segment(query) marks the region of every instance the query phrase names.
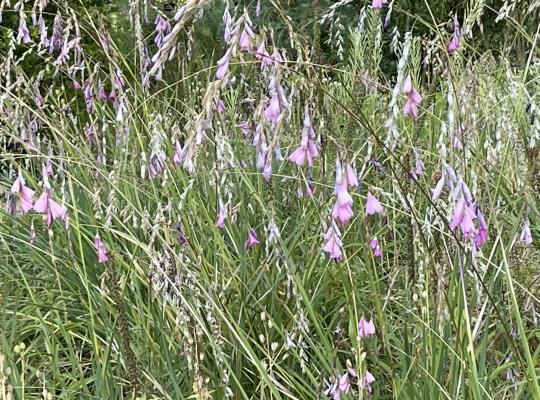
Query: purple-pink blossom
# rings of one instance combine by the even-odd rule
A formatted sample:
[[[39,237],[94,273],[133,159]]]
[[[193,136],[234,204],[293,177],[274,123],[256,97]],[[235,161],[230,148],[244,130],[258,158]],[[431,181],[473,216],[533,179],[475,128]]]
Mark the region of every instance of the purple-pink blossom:
[[[344,174],[341,166],[338,161],[336,164],[336,179],[334,193],[336,197],[336,202],[332,212],[332,218],[339,220],[339,222],[343,224],[347,222],[352,218],[353,214],[352,205],[353,207],[353,200],[351,196],[348,191],[348,184],[347,173]]]
[[[459,226],[464,236],[468,239],[474,239],[476,233],[473,219],[476,219],[476,212],[474,206],[464,198],[466,197],[462,195],[456,204],[452,221],[451,222],[451,229],[454,230]]]
[[[324,251],[329,254],[330,258],[334,259],[338,261],[342,260],[343,256],[343,244],[341,240],[340,233],[336,226],[331,226],[328,230],[325,235],[325,240],[327,241],[324,247]]]
[[[257,233],[256,232],[253,228],[249,228],[248,231],[248,237],[244,244],[244,249],[247,250],[251,249],[254,246],[260,243],[257,237]]]
[[[67,218],[67,209],[63,206],[62,206],[52,199],[52,189],[46,185],[42,194],[36,201],[34,205],[34,210],[38,213],[45,214],[47,217],[47,224],[50,229],[54,220],[58,218],[63,219]]]
[[[407,100],[404,106],[403,112],[410,115],[415,119],[419,118],[418,117],[418,106],[422,100],[422,96],[413,88],[412,79],[410,75],[408,75],[405,80],[403,87],[403,91],[407,96]]]
[[[368,337],[374,335],[376,331],[374,323],[372,319],[368,321],[362,317],[358,322],[358,333],[359,337],[363,338]]]
[[[374,376],[368,371],[366,370],[364,377],[361,379],[360,386],[364,389],[371,393],[372,391],[371,384],[376,381],[375,380]]]
[[[304,122],[301,143],[299,147],[289,156],[288,160],[295,163],[299,166],[305,165],[306,160],[309,167],[313,166],[313,158],[318,155],[318,151],[313,139],[314,139],[315,135],[312,127],[310,119],[307,113],[304,118]]]
[[[96,234],[94,241],[98,257],[98,262],[101,263],[108,261],[107,252],[106,248],[101,239],[99,235],[100,234]]]
[[[528,219],[528,217],[524,222],[522,231],[519,240],[527,246],[530,246],[533,242],[533,240],[530,228],[530,223]]]
[[[373,0],[372,3],[372,8],[375,9],[380,9],[382,8],[384,3],[386,3],[386,0]]]
[[[33,205],[33,201],[34,191],[29,188],[25,185],[25,181],[21,174],[14,182],[8,195],[7,208],[8,213],[14,215],[18,210],[21,214],[25,214],[32,209]]]
[[[377,198],[374,196],[369,192],[368,191],[365,209],[365,212],[366,216],[373,215],[379,213],[379,214],[383,212],[383,207]]]
[[[374,255],[379,258],[382,257],[382,249],[380,243],[379,243],[377,238],[373,238],[370,242],[370,246],[373,251]]]

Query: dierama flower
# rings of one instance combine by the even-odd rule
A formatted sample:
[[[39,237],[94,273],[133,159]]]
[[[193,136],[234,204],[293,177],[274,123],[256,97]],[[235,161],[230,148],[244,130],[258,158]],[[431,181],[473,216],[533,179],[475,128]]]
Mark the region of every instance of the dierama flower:
[[[108,97],[106,92],[102,83],[99,84],[98,93],[98,99],[101,101],[107,100]]]
[[[530,246],[533,242],[533,240],[530,228],[530,223],[528,219],[526,219],[523,226],[523,229],[520,235],[520,241],[524,243],[526,246]]]
[[[252,228],[248,228],[248,237],[244,244],[244,249],[247,250],[251,249],[254,246],[260,243],[257,237],[256,231]]]
[[[382,8],[384,3],[386,3],[386,0],[373,0],[372,3],[372,8],[375,9],[380,9]]]
[[[487,240],[487,224],[485,220],[484,216],[479,207],[477,207],[476,214],[477,217],[479,222],[479,226],[475,239],[475,244],[477,249],[480,249]]]
[[[371,336],[375,334],[375,326],[372,319],[370,319],[370,321],[365,320],[363,317],[359,320],[358,325],[358,333],[359,337],[363,338]]]
[[[352,206],[353,204],[353,200],[347,189],[348,187],[347,174],[343,174],[342,168],[339,162],[336,162],[336,180],[334,193],[336,196],[336,203],[333,209],[332,213],[332,217],[339,220],[343,224],[347,222],[352,218],[353,214]]]
[[[375,379],[373,375],[368,371],[366,369],[366,372],[360,383],[360,386],[364,389],[366,389],[370,394],[372,391],[371,385],[375,380]]]
[[[281,110],[279,98],[277,93],[274,93],[271,98],[270,102],[267,108],[265,109],[264,114],[265,118],[270,122],[274,123],[274,124],[278,122],[279,117],[281,113]]]
[[[180,165],[183,163],[184,159],[184,150],[178,141],[177,141],[175,145],[175,152],[173,157],[173,161],[176,165]]]
[[[366,216],[373,215],[379,213],[379,214],[383,212],[383,208],[381,204],[377,198],[373,196],[373,195],[369,192],[368,191],[366,204],[365,208],[365,212]]]
[[[403,93],[405,93],[408,97],[403,110],[405,114],[411,115],[414,119],[418,119],[418,106],[422,100],[422,96],[413,88],[411,76],[409,74],[405,80],[403,88]]]
[[[259,60],[263,61],[265,64],[269,65],[273,63],[273,59],[272,58],[267,51],[263,40],[260,44],[256,51],[255,57]]]
[[[220,208],[218,214],[216,223],[216,227],[220,228],[224,228],[225,225],[224,224],[225,219],[227,216],[227,205],[225,204],[221,204],[221,199],[220,202]]]
[[[41,213],[47,215],[47,224],[50,229],[54,220],[58,218],[65,219],[67,216],[67,209],[63,206],[62,206],[52,199],[52,189],[46,183],[44,190],[42,194],[37,200],[34,205],[34,209],[37,213]]]
[[[459,226],[464,236],[468,239],[475,239],[475,229],[473,220],[476,218],[476,213],[474,207],[467,200],[466,202],[465,196],[462,195],[456,204],[453,218],[451,224],[451,229],[454,230]]]
[[[21,43],[21,39],[23,44],[28,44],[32,43],[32,40],[30,36],[26,21],[25,15],[24,11],[20,13],[19,24],[19,28],[17,38],[18,43]]]
[[[341,392],[347,394],[350,392],[351,386],[349,380],[349,375],[347,371],[346,373],[341,376],[338,382],[338,387],[340,391]]]
[[[348,187],[353,187],[358,188],[359,184],[358,177],[355,171],[350,164],[346,164],[346,175],[347,183]]]
[[[8,195],[7,210],[11,215],[15,215],[17,209],[21,214],[25,214],[32,209],[33,205],[33,201],[34,191],[29,188],[25,185],[25,181],[21,174],[14,182]]]
[[[227,51],[223,57],[217,63],[218,67],[215,74],[216,79],[221,80],[226,76],[229,68],[230,58],[230,51]]]
[[[250,128],[249,123],[248,121],[243,121],[236,125],[236,127],[238,127],[245,136],[248,136],[251,132]]]
[[[226,109],[223,100],[219,99],[216,99],[215,102],[215,108],[218,113],[223,113],[225,110]]]
[[[310,119],[308,114],[306,114],[304,120],[301,144],[289,157],[288,160],[294,163],[301,167],[307,161],[308,166],[312,167],[313,163],[313,158],[318,155],[318,151],[316,146],[313,140],[315,135],[313,129],[311,125]]]
[[[445,177],[443,176],[441,176],[432,192],[432,200],[433,202],[437,201],[440,197],[445,186]]]
[[[373,251],[374,255],[379,258],[382,257],[382,249],[377,239],[378,238],[373,238],[370,242],[370,246]]]
[[[343,256],[343,250],[342,248],[343,244],[341,240],[340,233],[335,225],[330,227],[326,233],[324,238],[327,241],[324,247],[324,251],[329,254],[330,258],[334,259],[338,261],[342,260]]]
[[[411,174],[412,177],[415,181],[419,179],[419,177],[423,175],[425,167],[424,164],[417,154],[416,159],[415,167]]]
[[[102,242],[98,233],[95,237],[94,243],[96,247],[98,258],[98,262],[101,263],[108,261],[107,252],[105,245]]]
[[[459,25],[459,24],[456,19],[454,23],[454,31],[453,36],[449,44],[448,45],[448,51],[451,53],[456,52],[460,45],[461,35]]]

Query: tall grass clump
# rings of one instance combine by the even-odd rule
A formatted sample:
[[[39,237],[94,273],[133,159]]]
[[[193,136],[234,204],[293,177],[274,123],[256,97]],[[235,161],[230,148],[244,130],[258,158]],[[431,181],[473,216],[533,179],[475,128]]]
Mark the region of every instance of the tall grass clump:
[[[0,197],[5,206],[0,213],[0,399],[388,399],[540,399],[538,338],[540,178],[540,86],[539,31],[534,24],[539,2],[469,2],[445,20],[426,3],[425,14],[414,14],[405,1],[314,1],[303,4],[304,18],[288,16],[289,1],[242,2],[190,0],[178,5],[133,1],[119,4],[120,14],[97,17],[84,7],[54,2],[1,1],[0,13],[9,24],[0,25],[6,51],[0,54]],[[484,23],[496,20],[508,44],[511,35],[520,44],[517,53],[507,46],[486,50]]]

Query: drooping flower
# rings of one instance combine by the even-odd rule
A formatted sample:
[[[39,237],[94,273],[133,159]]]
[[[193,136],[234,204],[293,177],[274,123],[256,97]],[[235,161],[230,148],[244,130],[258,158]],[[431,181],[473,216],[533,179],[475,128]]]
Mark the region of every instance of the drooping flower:
[[[248,121],[243,121],[236,125],[236,127],[238,127],[245,136],[248,136],[251,132],[250,126]]]
[[[170,25],[169,20],[162,16],[163,15],[158,14],[156,17],[155,22],[155,31],[156,35],[154,41],[157,46],[160,47],[163,41],[163,39],[169,31],[170,29]]]
[[[44,190],[42,194],[36,201],[33,207],[36,212],[44,214],[47,216],[47,224],[50,229],[54,220],[58,218],[63,219],[67,218],[67,210],[65,206],[62,206],[52,199],[52,190],[48,184],[45,184]]]
[[[474,206],[464,198],[466,197],[462,195],[456,204],[453,218],[451,222],[451,229],[454,230],[459,226],[464,236],[468,239],[475,239],[475,229],[473,220],[476,219],[476,214]]]
[[[347,394],[350,392],[351,386],[349,380],[349,376],[348,372],[345,372],[340,378],[338,382],[338,387],[340,391],[341,392]]]
[[[476,211],[476,215],[478,219],[479,223],[479,227],[475,238],[475,244],[477,249],[481,248],[487,239],[487,224],[485,220],[484,216],[479,207],[477,207]]]
[[[375,380],[374,376],[368,371],[366,369],[366,372],[360,383],[360,386],[364,389],[371,393],[372,390],[371,385]]]
[[[520,241],[524,243],[526,246],[530,246],[533,242],[533,240],[530,228],[530,223],[528,219],[527,217],[523,225],[523,229],[520,235]]]
[[[445,186],[445,177],[443,176],[441,176],[432,192],[432,200],[433,202],[437,201],[440,197]]]
[[[299,166],[302,166],[307,161],[308,166],[312,167],[313,163],[313,158],[318,155],[318,151],[313,139],[314,139],[315,135],[312,127],[310,119],[308,114],[306,113],[304,120],[301,143],[299,147],[289,156],[288,160],[295,163]]]
[[[256,51],[255,57],[259,60],[263,61],[265,64],[269,65],[273,63],[273,59],[267,51],[265,46],[264,39],[260,44]]]
[[[230,51],[227,51],[223,57],[217,62],[218,67],[215,74],[216,79],[220,80],[224,78],[227,74],[229,67],[230,59],[230,55],[231,57]]]
[[[343,244],[340,236],[340,232],[335,225],[328,229],[325,235],[325,240],[327,241],[324,247],[324,251],[329,254],[330,258],[334,259],[338,261],[342,260],[343,256],[343,247],[342,249]]]
[[[371,215],[372,215],[383,212],[383,208],[381,204],[377,198],[373,196],[370,192],[368,192],[367,197],[365,209],[366,216]]]
[[[448,51],[451,53],[456,52],[460,45],[461,36],[459,24],[457,20],[455,20],[454,25],[454,32],[451,40],[449,44],[448,45]]]
[[[104,88],[104,85],[100,82],[98,89],[98,99],[101,101],[107,100],[108,97],[106,92]]]
[[[377,238],[373,238],[370,242],[370,246],[373,251],[374,255],[379,258],[382,257],[382,249],[379,243]]]
[[[216,227],[220,228],[224,228],[224,222],[227,216],[227,205],[222,203],[220,199],[220,208],[218,214],[216,223]]]
[[[98,262],[101,263],[108,261],[107,252],[105,245],[103,244],[99,235],[100,234],[96,234],[95,238],[94,243],[95,244],[98,257]]]
[[[244,249],[247,250],[251,249],[254,246],[260,243],[257,237],[257,233],[256,232],[253,228],[249,228],[248,231],[248,237],[244,244]]]
[[[423,175],[425,167],[424,164],[417,154],[416,157],[415,167],[411,174],[412,177],[415,181],[419,179],[419,177]]]
[[[386,3],[386,0],[373,0],[372,3],[372,8],[375,9],[380,9],[382,8],[384,3]]]
[[[222,100],[218,98],[218,99],[215,100],[215,108],[218,113],[223,113],[225,110],[226,109],[223,100]]]
[[[370,321],[365,320],[363,317],[359,320],[358,325],[358,333],[359,337],[363,338],[371,336],[375,334],[375,326],[372,319],[368,320]]]
[[[413,88],[412,79],[410,75],[408,75],[405,80],[403,87],[403,91],[408,97],[403,110],[405,114],[411,115],[414,119],[418,119],[418,106],[422,100],[422,96]]]
[[[270,102],[268,106],[265,110],[264,113],[265,117],[268,121],[273,123],[275,124],[278,120],[281,113],[281,110],[279,98],[277,92],[272,95]]]
[[[356,172],[350,164],[346,164],[346,175],[347,183],[348,187],[353,187],[358,188],[359,184],[358,177]]]
[[[11,188],[11,190],[8,196],[7,207],[7,212],[14,216],[18,210],[21,214],[25,214],[32,209],[33,205],[33,201],[34,191],[29,188],[25,185],[25,181],[21,174],[14,182]]]
[[[26,21],[25,13],[21,11],[19,21],[19,28],[17,38],[18,43],[22,43],[27,44],[32,43],[32,40],[30,36]]]
[[[348,191],[347,174],[343,174],[343,171],[341,165],[338,160],[336,163],[336,179],[334,193],[336,196],[336,203],[333,209],[332,213],[332,217],[339,220],[343,224],[347,222],[352,218],[353,214],[352,205],[353,207],[353,200],[351,196]]]
[[[184,157],[184,150],[178,141],[177,141],[175,145],[175,152],[173,156],[173,161],[176,165],[180,165],[183,163]]]

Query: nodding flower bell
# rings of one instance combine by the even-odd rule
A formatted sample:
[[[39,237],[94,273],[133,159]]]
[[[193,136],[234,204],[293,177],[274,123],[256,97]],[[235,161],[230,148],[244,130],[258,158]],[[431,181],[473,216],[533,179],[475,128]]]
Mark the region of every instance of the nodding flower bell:
[[[14,182],[8,195],[7,208],[8,213],[14,216],[18,210],[21,214],[25,214],[32,209],[33,205],[33,201],[34,191],[29,188],[25,185],[25,181],[21,174]]]
[[[475,238],[475,244],[477,249],[480,249],[487,240],[487,224],[484,217],[483,213],[481,212],[480,207],[476,207],[476,215],[478,219],[479,223],[479,227]]]
[[[379,243],[377,238],[373,238],[370,242],[370,246],[373,251],[374,255],[379,258],[382,257],[382,249]]]
[[[449,44],[448,45],[448,50],[450,53],[454,53],[458,49],[460,45],[461,35],[459,23],[456,18],[454,22],[454,32],[451,40]]]
[[[524,224],[523,223],[523,228],[519,238],[521,242],[525,244],[526,246],[530,246],[533,242],[533,240],[530,228],[530,223],[528,218],[526,218]]]
[[[260,44],[256,51],[255,57],[259,60],[263,61],[265,64],[270,65],[273,63],[273,59],[267,51],[265,46],[264,39]]]
[[[373,215],[379,213],[379,214],[383,212],[383,207],[377,198],[373,196],[370,192],[368,192],[367,197],[365,209],[365,212],[366,216]]]
[[[464,195],[462,195],[456,204],[453,218],[451,222],[451,229],[454,230],[459,226],[464,236],[468,239],[475,239],[476,233],[474,224],[473,220],[476,219],[476,213],[475,208],[470,202],[466,200]]]
[[[382,8],[384,3],[386,3],[386,0],[373,0],[372,3],[371,7],[374,9],[380,9]]]
[[[341,239],[341,235],[336,225],[334,223],[328,230],[325,235],[325,240],[327,241],[324,247],[324,251],[328,253],[331,258],[337,261],[341,261],[343,258],[343,244]]]
[[[403,91],[408,97],[403,110],[405,114],[411,115],[414,119],[418,119],[418,106],[422,100],[422,96],[413,88],[412,79],[410,75],[408,75],[405,80],[403,87]]]
[[[107,252],[105,245],[103,244],[99,235],[100,234],[96,234],[94,241],[94,243],[96,247],[98,258],[98,262],[101,263],[108,261]]]
[[[229,67],[231,54],[230,50],[228,50],[225,54],[217,63],[218,67],[215,74],[216,79],[221,80],[227,75]]]
[[[352,218],[353,214],[352,205],[353,207],[353,200],[348,191],[348,187],[349,185],[347,177],[347,173],[343,173],[343,170],[339,161],[336,161],[336,177],[334,193],[336,197],[336,203],[331,214],[333,218],[339,220],[339,222],[343,224],[347,222]]]
[[[257,233],[256,232],[253,228],[249,228],[248,231],[248,237],[244,244],[244,249],[247,250],[251,249],[254,246],[260,243],[257,237]]]
[[[371,336],[375,334],[375,326],[372,319],[368,321],[366,320],[362,317],[358,322],[358,333],[359,337],[363,338]]]
[[[218,214],[216,223],[216,227],[220,228],[224,228],[224,222],[227,216],[227,205],[222,203],[221,199],[220,201],[220,208]]]
[[[44,190],[42,194],[36,201],[33,207],[36,212],[44,214],[47,216],[47,224],[50,229],[54,220],[58,218],[65,220],[67,216],[67,211],[66,207],[62,206],[52,199],[52,190],[49,184],[45,182]]]
[[[318,151],[314,141],[315,134],[312,127],[310,119],[307,112],[304,118],[304,122],[302,134],[302,138],[300,146],[289,156],[288,160],[300,166],[304,165],[306,161],[310,168],[313,164],[313,158],[318,155]]]
[[[364,389],[371,393],[372,390],[371,385],[375,380],[374,376],[368,371],[366,370],[364,377],[361,379],[360,386]]]

